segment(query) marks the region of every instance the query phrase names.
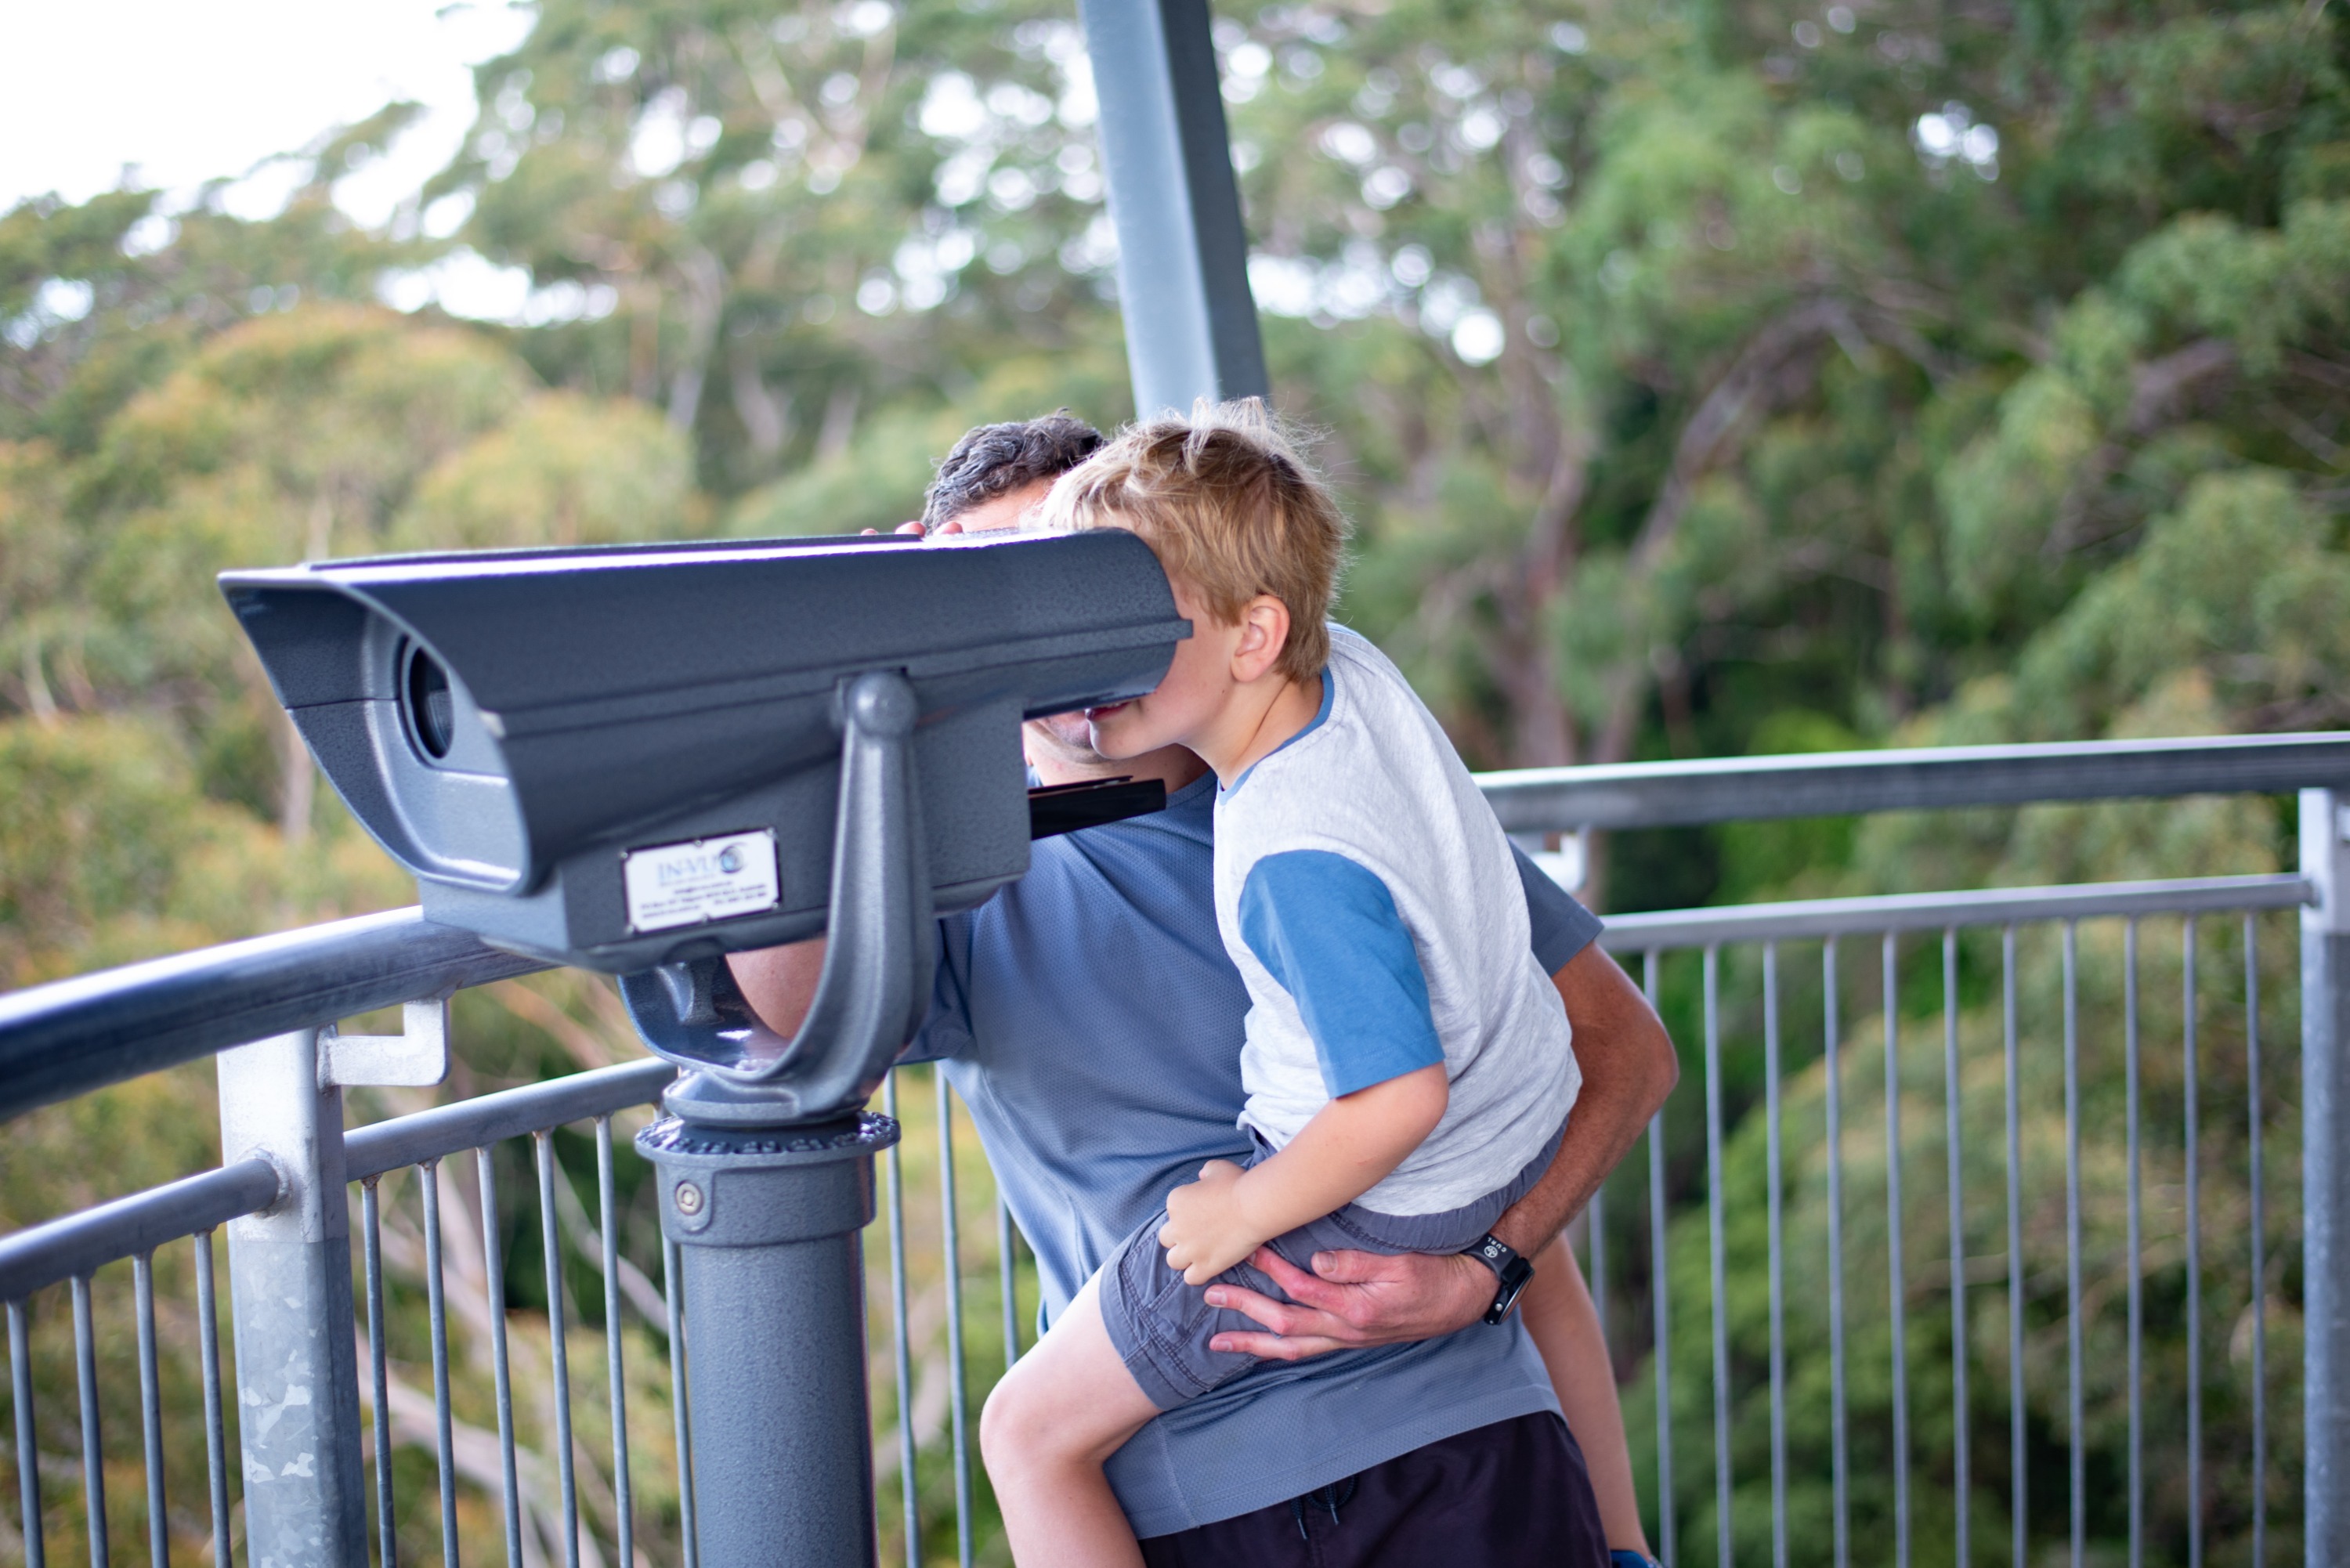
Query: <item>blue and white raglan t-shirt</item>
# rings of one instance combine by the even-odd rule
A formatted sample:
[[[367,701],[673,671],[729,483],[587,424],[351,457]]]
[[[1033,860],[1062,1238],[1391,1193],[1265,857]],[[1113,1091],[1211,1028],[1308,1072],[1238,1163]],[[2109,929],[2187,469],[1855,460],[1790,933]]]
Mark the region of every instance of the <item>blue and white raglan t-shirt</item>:
[[[1447,1071],[1451,1100],[1437,1127],[1393,1172],[1356,1200],[1376,1213],[1421,1216],[1463,1208],[1511,1182],[1562,1127],[1580,1085],[1568,1023],[1552,982],[1530,950],[1527,908],[1507,838],[1447,736],[1395,666],[1365,639],[1334,625],[1318,717],[1219,794],[1215,808],[1215,902],[1220,932],[1250,996],[1242,1058],[1245,1126],[1279,1149],[1330,1099],[1440,1063]]]

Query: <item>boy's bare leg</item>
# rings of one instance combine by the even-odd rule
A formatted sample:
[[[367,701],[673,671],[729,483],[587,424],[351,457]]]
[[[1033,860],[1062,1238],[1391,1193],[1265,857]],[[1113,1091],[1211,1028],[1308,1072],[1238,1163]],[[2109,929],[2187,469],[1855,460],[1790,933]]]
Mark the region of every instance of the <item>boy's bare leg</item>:
[[[1535,1272],[1517,1307],[1542,1355],[1569,1427],[1581,1448],[1610,1550],[1635,1550],[1646,1555],[1648,1550],[1632,1474],[1613,1368],[1595,1306],[1572,1251],[1554,1241],[1537,1256]]]
[[[1142,1568],[1141,1551],[1101,1469],[1106,1459],[1159,1412],[1116,1353],[1101,1317],[1097,1276],[1087,1284],[1034,1350],[1021,1358],[991,1394],[982,1413],[982,1451],[1018,1568]]]

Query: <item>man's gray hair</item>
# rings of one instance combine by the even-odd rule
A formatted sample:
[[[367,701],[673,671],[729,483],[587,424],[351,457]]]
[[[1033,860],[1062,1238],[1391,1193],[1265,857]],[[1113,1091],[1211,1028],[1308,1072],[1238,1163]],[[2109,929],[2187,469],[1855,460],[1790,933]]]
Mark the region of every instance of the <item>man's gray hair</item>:
[[[1081,463],[1105,444],[1103,433],[1063,409],[1037,419],[978,426],[962,436],[939,465],[936,477],[926,495],[922,523],[933,528],[998,497],[1040,482],[1049,483]]]

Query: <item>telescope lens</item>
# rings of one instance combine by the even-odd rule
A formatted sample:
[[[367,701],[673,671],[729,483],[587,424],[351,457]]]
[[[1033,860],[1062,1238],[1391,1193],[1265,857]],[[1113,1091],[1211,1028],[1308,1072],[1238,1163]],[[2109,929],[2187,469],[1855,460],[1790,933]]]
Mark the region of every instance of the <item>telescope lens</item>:
[[[411,729],[417,742],[429,757],[436,761],[447,757],[453,735],[453,701],[448,675],[437,660],[420,648],[411,647],[408,662],[405,697]]]

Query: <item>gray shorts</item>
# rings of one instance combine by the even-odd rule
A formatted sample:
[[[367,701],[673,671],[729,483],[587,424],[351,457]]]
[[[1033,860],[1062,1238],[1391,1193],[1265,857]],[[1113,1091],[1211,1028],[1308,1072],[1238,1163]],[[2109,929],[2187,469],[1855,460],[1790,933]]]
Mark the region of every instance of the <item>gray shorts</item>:
[[[1159,1410],[1174,1409],[1255,1368],[1260,1357],[1209,1349],[1210,1339],[1223,1332],[1263,1332],[1263,1325],[1237,1310],[1211,1307],[1204,1299],[1210,1285],[1188,1285],[1180,1270],[1170,1268],[1156,1235],[1168,1219],[1163,1210],[1128,1236],[1103,1271],[1099,1303],[1111,1342],[1137,1382]],[[1395,1217],[1352,1204],[1274,1239],[1267,1245],[1299,1270],[1311,1272],[1311,1257],[1318,1251],[1350,1250],[1386,1254],[1461,1252],[1478,1241],[1506,1210],[1530,1191],[1552,1162],[1565,1134],[1564,1125],[1507,1185],[1461,1208],[1434,1214]],[[1292,1300],[1269,1277],[1243,1262],[1210,1282],[1239,1285],[1283,1302]],[[1254,1166],[1272,1153],[1261,1141],[1245,1164]]]

